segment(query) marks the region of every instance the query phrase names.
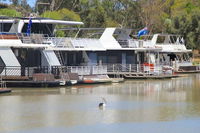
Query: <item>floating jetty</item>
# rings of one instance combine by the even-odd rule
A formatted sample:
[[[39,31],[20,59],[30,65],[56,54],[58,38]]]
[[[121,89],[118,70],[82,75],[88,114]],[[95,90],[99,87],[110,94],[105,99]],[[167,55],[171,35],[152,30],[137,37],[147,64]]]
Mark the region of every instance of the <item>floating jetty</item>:
[[[11,92],[11,89],[7,88],[6,86],[6,82],[2,81],[2,77],[1,75],[0,82],[0,86],[1,86],[0,90],[0,94],[3,93],[7,93]]]
[[[178,74],[162,74],[158,75],[154,74],[156,75],[146,73],[142,73],[130,72],[118,72],[119,75],[125,79],[160,79],[173,78],[180,77],[180,75]],[[111,72],[107,74],[112,77],[116,74],[115,73],[111,73]]]
[[[8,93],[11,92],[11,89],[7,88],[0,88],[0,94],[4,93]]]
[[[113,84],[114,83],[119,83],[124,81],[124,78],[111,78]]]
[[[7,86],[10,87],[55,87],[60,86],[60,82],[58,81],[6,81]]]
[[[182,66],[180,67],[179,68],[177,71],[174,72],[177,74],[185,74],[196,73],[200,73],[200,66]]]
[[[95,84],[106,83],[110,83],[113,81],[106,75],[86,75],[88,76],[83,76],[81,80],[80,79],[79,84]]]
[[[142,75],[143,76],[139,75],[141,76],[136,75],[138,76],[130,74],[126,74],[123,76],[127,79],[163,79],[174,78],[181,77],[178,75],[148,75],[144,76]]]
[[[60,81],[56,81],[53,74],[37,73],[35,74],[33,74],[31,78],[26,76],[2,76],[2,80],[5,80],[1,82],[3,82],[7,85],[5,86],[12,87],[55,87],[60,85]],[[4,82],[5,81],[7,82]]]
[[[196,73],[200,73],[200,70],[192,70],[190,71],[175,71],[176,74],[189,74]]]

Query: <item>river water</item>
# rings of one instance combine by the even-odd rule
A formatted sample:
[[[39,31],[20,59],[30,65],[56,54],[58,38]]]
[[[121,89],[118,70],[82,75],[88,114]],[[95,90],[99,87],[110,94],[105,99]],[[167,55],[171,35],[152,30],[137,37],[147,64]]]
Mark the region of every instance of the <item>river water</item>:
[[[82,133],[200,133],[200,74],[193,74],[178,78],[162,80],[128,80],[123,83],[118,84],[94,85],[84,85],[62,88],[13,88],[13,93],[0,95],[0,133]],[[99,109],[98,105],[101,101],[103,96],[107,101],[107,105],[105,109]]]

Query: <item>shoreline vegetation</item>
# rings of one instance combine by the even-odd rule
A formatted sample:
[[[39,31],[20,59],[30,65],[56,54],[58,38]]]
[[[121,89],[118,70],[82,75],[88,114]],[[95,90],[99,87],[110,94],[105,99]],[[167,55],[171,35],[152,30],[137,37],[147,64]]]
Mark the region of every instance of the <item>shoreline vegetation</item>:
[[[112,0],[114,1],[106,0],[53,0],[37,0],[35,6],[31,7],[26,0],[6,0],[10,5],[6,4],[5,0],[0,0],[0,12],[1,16],[18,17],[28,17],[30,13],[36,12],[38,17],[46,17],[56,19],[67,20],[80,21],[84,22],[83,27],[92,28],[118,27],[134,29],[132,34],[136,34],[141,29],[148,26],[149,34],[160,33],[174,34],[178,34],[182,35],[185,41],[187,48],[191,49],[195,49],[199,50],[200,48],[200,1],[196,0],[164,0],[166,1],[160,0]],[[68,33],[65,31],[57,31],[56,36],[66,36]]]
[[[200,51],[196,49],[194,50],[193,51],[193,64],[196,65],[200,65]]]

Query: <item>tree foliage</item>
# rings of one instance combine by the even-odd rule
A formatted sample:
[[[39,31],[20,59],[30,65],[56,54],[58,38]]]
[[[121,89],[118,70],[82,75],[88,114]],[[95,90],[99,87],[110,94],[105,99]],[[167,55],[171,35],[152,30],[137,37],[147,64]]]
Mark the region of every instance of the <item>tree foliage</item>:
[[[0,9],[0,12],[1,16],[15,17],[21,17],[22,16],[21,13],[16,11],[17,10],[6,8],[2,9]]]
[[[170,27],[171,29],[170,33],[179,34],[183,35],[186,41],[187,47],[195,49],[200,49],[200,1],[194,0],[189,0],[191,1],[185,0],[174,0],[174,2],[172,6],[171,7],[171,19],[173,23],[174,24]]]

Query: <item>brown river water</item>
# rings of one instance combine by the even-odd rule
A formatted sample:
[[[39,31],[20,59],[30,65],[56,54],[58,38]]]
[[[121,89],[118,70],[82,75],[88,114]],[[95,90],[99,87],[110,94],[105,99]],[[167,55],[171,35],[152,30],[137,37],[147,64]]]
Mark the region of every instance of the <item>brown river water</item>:
[[[13,92],[9,94],[0,94],[0,133],[80,133],[200,133],[200,74],[192,74],[177,78],[161,80],[127,80],[123,83],[108,84],[100,85],[81,85],[69,87],[51,88],[12,88]],[[98,104],[102,101],[102,97],[106,98],[107,104],[104,109],[98,109]]]

